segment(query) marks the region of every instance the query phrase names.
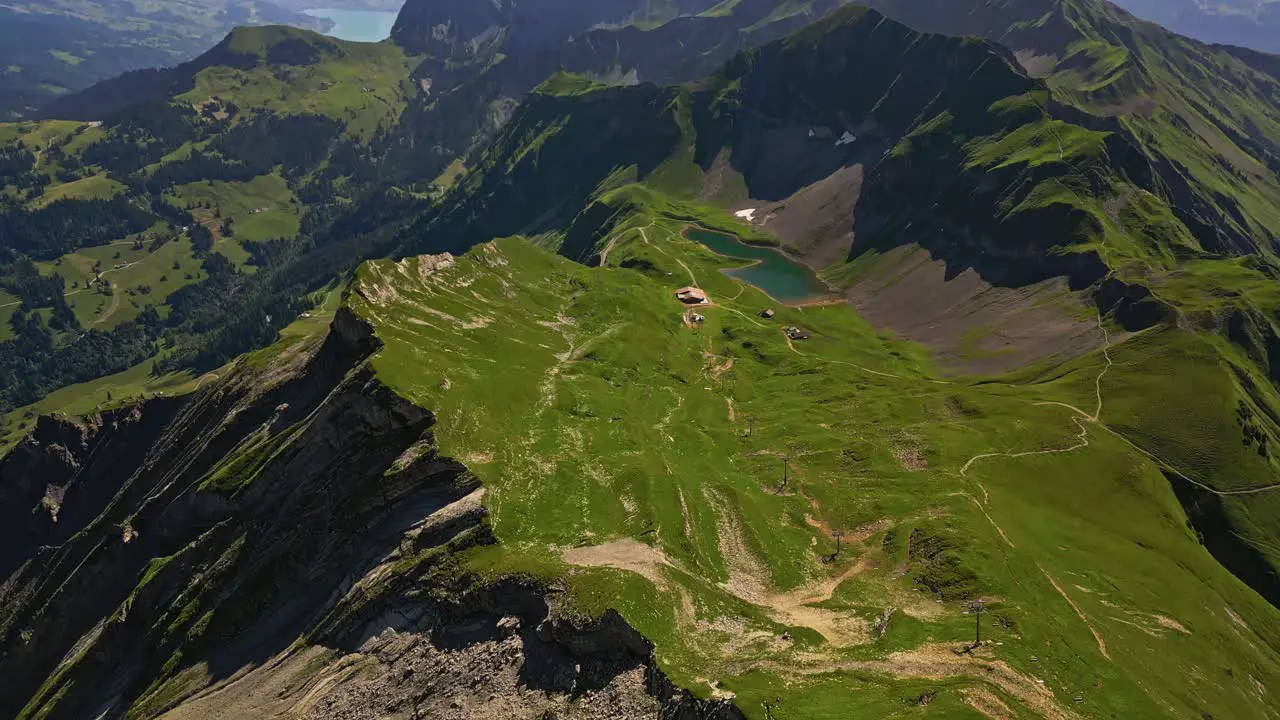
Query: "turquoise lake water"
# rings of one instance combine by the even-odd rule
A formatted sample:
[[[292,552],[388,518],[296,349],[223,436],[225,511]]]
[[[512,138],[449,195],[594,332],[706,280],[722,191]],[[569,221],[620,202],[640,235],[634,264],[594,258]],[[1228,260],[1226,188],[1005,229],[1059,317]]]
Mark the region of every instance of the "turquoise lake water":
[[[309,16],[327,18],[335,22],[335,27],[327,34],[343,40],[363,42],[379,42],[388,38],[399,11],[349,10],[330,8],[314,8],[303,11]]]
[[[686,233],[689,238],[699,242],[715,253],[731,257],[758,261],[752,265],[726,271],[730,275],[756,286],[780,302],[798,302],[817,298],[830,294],[828,289],[810,268],[789,258],[770,248],[745,244],[732,235],[700,229],[691,229]]]

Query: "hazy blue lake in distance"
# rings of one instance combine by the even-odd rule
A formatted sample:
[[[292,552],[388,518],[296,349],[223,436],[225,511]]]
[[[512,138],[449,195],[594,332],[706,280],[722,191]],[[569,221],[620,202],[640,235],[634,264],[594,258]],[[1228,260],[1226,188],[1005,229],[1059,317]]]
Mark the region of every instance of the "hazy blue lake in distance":
[[[331,19],[336,26],[326,34],[343,40],[363,42],[378,42],[388,38],[399,11],[355,10],[328,8],[313,8],[303,11],[309,16]]]

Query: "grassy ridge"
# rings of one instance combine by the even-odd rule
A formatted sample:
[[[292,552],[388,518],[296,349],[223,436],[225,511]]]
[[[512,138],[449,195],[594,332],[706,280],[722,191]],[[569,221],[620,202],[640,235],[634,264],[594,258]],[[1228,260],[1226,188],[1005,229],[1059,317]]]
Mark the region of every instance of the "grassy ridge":
[[[168,67],[185,61],[208,49],[236,25],[284,23],[321,30],[326,22],[269,2],[215,0],[208,2],[189,0],[58,0],[54,2],[16,0],[4,6],[0,40],[0,119],[31,117],[49,103],[105,79],[142,68]]]
[[[1152,175],[1149,158],[1128,122],[1091,119],[1053,99],[1062,89],[1029,81],[1000,50],[980,43],[918,35],[864,10],[851,8],[782,42],[740,56],[704,84],[657,94],[645,88],[536,96],[523,106],[487,153],[412,239],[453,249],[497,235],[538,233],[538,242],[582,262],[605,255],[622,216],[666,204],[658,192],[615,189],[632,180],[678,197],[734,203],[748,195],[786,196],[804,183],[778,188],[775,181],[829,161],[829,140],[772,141],[788,131],[801,138],[814,129],[865,126],[858,143],[888,145],[889,153],[869,166],[854,215],[859,231],[855,252],[870,255],[906,244],[919,244],[955,268],[971,267],[993,282],[1017,286],[1065,273],[1079,286],[1106,287],[1115,279],[1149,291],[1157,317],[1135,323],[1140,327],[1175,319],[1196,334],[1177,334],[1173,348],[1129,358],[1135,391],[1118,398],[1114,429],[1158,458],[1181,488],[1195,487],[1175,475],[1180,472],[1221,493],[1269,487],[1280,477],[1280,464],[1258,448],[1280,438],[1280,399],[1270,381],[1276,272],[1270,254],[1225,257],[1206,235],[1186,225],[1180,197]],[[1232,564],[1252,554],[1277,567],[1275,524],[1269,503],[1243,497],[1225,501],[1229,521],[1196,516],[1197,526],[1247,545],[1219,555]],[[1130,60],[1097,45],[1079,47],[1076,62],[1104,63],[1109,73]],[[978,88],[957,79],[934,92],[939,57],[951,58],[946,71],[967,80],[984,72]],[[858,270],[853,264],[825,272],[828,281],[842,285]],[[638,125],[625,142],[611,140],[611,129],[626,121]],[[1174,408],[1194,408],[1200,415],[1188,423],[1170,422]],[[706,169],[728,160],[717,179]],[[1195,449],[1215,446],[1214,461]],[[1186,376],[1189,382],[1169,383],[1164,378]],[[833,95],[827,89],[838,86],[852,91]],[[1187,354],[1174,364],[1169,354]]]
[[[1218,565],[1187,530],[1179,504],[1153,464],[1103,425],[1083,422],[1088,446],[1052,455],[979,458],[987,453],[1063,450],[1080,444],[1081,428],[1070,409],[1036,403],[1071,403],[1093,412],[1095,381],[1107,361],[1099,352],[1065,367],[1030,370],[1013,385],[937,380],[922,349],[879,336],[846,305],[786,309],[718,271],[728,263],[678,234],[686,220],[634,206],[615,228],[608,268],[586,269],[514,239],[480,246],[447,269],[421,259],[373,263],[362,269],[348,301],[387,345],[373,363],[383,381],[439,415],[438,441],[482,477],[501,547],[473,559],[486,572],[535,568],[571,582],[574,606],[592,613],[615,607],[657,644],[663,668],[700,693],[728,689],[750,717],[764,717],[760,702],[781,693],[783,708],[800,717],[884,717],[900,713],[924,692],[938,691],[938,716],[972,714],[979,686],[1021,712],[1043,715],[1083,692],[1091,712],[1143,715],[1228,708],[1233,717],[1270,717],[1254,690],[1208,678],[1183,681],[1193,666],[1275,678],[1273,609]],[[960,602],[986,596],[1000,622],[978,664],[998,668],[995,677],[949,652],[973,632]],[[686,328],[672,290],[691,281],[706,289],[714,302],[703,325]],[[1122,390],[1136,374],[1120,359],[1102,382],[1104,398]],[[779,330],[788,323],[804,326],[815,338],[792,349]],[[823,563],[836,528],[852,537],[837,562]],[[782,454],[788,457],[789,486],[778,495]],[[1127,415],[1123,393],[1102,418]],[[1141,340],[1165,348],[1177,335],[1150,335]],[[624,563],[633,573],[580,566]],[[765,307],[779,308],[773,321],[755,317]],[[599,560],[602,545],[623,554]],[[1054,695],[1039,697],[1037,676]],[[891,610],[883,637],[876,625]]]
[[[239,59],[233,64],[214,64],[199,70],[192,80],[193,86],[174,100],[198,106],[214,98],[231,99],[238,105],[281,115],[320,115],[344,122],[348,134],[368,141],[377,130],[387,130],[398,119],[414,89],[409,79],[414,62],[397,45],[343,42],[298,29],[281,27],[237,28],[214,52],[224,51]],[[257,58],[249,67],[242,67],[246,58]]]

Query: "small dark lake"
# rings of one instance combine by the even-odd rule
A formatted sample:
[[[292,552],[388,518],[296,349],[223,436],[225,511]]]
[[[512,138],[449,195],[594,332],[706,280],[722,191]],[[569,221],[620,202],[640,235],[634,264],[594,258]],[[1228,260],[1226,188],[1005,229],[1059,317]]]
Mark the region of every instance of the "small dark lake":
[[[686,233],[687,237],[700,243],[715,253],[730,257],[757,261],[750,266],[724,271],[729,275],[759,288],[780,302],[792,303],[815,299],[830,294],[829,290],[810,268],[788,258],[778,251],[766,247],[749,245],[728,234],[691,227]]]

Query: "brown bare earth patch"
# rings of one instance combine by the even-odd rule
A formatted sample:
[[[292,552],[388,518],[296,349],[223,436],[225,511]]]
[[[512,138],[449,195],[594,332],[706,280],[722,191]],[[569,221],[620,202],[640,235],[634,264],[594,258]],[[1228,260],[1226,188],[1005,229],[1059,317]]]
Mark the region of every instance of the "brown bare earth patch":
[[[922,471],[928,469],[929,466],[928,461],[923,449],[914,446],[904,445],[898,445],[893,448],[893,455],[900,465],[905,469],[912,471]]]
[[[847,257],[853,242],[852,218],[860,194],[864,176],[863,164],[855,164],[838,170],[829,176],[800,190],[782,202],[747,206],[758,208],[755,216],[765,229],[776,235],[789,247],[799,250],[801,260],[815,268],[822,268]]]
[[[664,590],[667,586],[663,574],[664,568],[669,567],[670,563],[664,553],[652,547],[631,539],[620,539],[601,545],[568,549],[561,554],[563,558],[568,564],[586,567],[607,567],[634,572],[651,581],[657,587]]]
[[[866,621],[853,615],[810,606],[830,599],[839,585],[847,579],[868,569],[870,563],[856,562],[839,574],[791,591],[778,591],[773,588],[769,570],[751,548],[739,519],[729,506],[728,501],[708,491],[706,497],[717,513],[719,549],[729,567],[730,579],[722,588],[737,597],[767,610],[776,622],[788,625],[808,627],[818,632],[829,642],[838,647],[847,647],[865,642],[869,633]]]
[[[1163,627],[1185,634],[1190,634],[1190,632],[1186,627],[1176,620],[1167,616],[1156,614],[1150,617],[1155,623]]]
[[[994,659],[989,648],[981,647],[966,653],[955,647],[943,644],[928,644],[915,649],[896,653],[879,660],[857,660],[832,662],[828,659],[815,656],[810,663],[803,657],[798,657],[788,670],[795,673],[826,673],[840,669],[872,671],[904,678],[940,679],[959,677],[971,677],[991,687],[997,688],[1039,717],[1054,720],[1069,720],[1078,716],[1059,704],[1052,690],[1030,677],[1019,672],[1003,661]],[[985,703],[978,711],[997,711],[999,706]],[[991,714],[995,719],[1003,716]],[[979,690],[990,694],[990,690]]]
[[[1026,73],[1034,78],[1045,78],[1052,74],[1058,63],[1058,58],[1051,54],[1037,54],[1033,49],[1023,49],[1015,51],[1015,57]]]
[[[1092,108],[1091,113],[1106,117],[1118,117],[1130,115],[1142,117],[1150,117],[1160,107],[1158,102],[1151,98],[1127,98],[1121,102],[1109,106]]]
[[[961,374],[996,374],[1052,357],[1074,357],[1096,349],[1102,339],[1095,321],[1084,312],[1083,301],[1068,289],[1065,279],[1057,278],[1020,288],[999,288],[985,282],[971,269],[947,279],[945,263],[931,258],[927,251],[916,247],[903,247],[892,250],[874,261],[845,294],[863,316],[875,326],[891,329],[907,339],[931,346],[942,369]]]
[[[966,703],[985,716],[994,720],[1011,720],[1017,716],[1000,698],[988,689],[980,687],[962,689],[961,694]]]
[[[714,201],[722,196],[732,187],[735,182],[742,182],[737,172],[731,165],[731,152],[727,148],[721,150],[705,173],[699,199],[705,201]]]

